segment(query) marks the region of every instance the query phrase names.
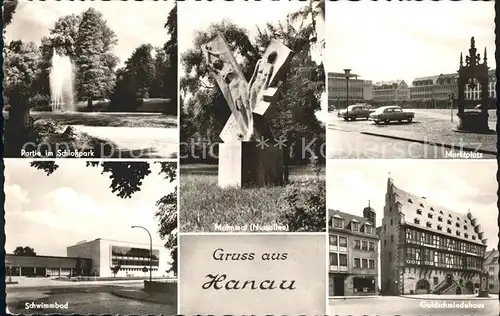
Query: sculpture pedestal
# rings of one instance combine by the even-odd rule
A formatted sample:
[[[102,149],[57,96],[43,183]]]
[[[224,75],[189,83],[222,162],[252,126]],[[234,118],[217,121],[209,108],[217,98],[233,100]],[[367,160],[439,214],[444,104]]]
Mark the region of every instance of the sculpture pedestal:
[[[219,143],[218,185],[223,188],[232,187],[257,187],[283,185],[283,154],[282,150],[272,146],[263,148],[256,142],[233,142],[231,143]]]
[[[457,131],[461,132],[484,133],[490,133],[491,131],[488,124],[488,113],[484,113],[477,111],[478,112],[472,111],[466,112],[457,114],[459,121],[457,127]]]

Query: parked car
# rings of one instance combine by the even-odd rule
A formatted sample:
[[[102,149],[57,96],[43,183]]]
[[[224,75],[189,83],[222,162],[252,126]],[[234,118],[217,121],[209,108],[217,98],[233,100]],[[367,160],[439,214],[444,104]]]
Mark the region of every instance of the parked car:
[[[415,113],[410,111],[405,111],[399,106],[384,106],[378,108],[373,112],[369,115],[369,119],[374,121],[376,125],[382,122],[388,125],[392,121],[396,121],[400,122],[407,121],[409,124],[414,119]]]
[[[369,119],[369,116],[372,111],[369,106],[368,106],[364,104],[359,104],[357,105],[351,105],[346,108],[348,109],[345,109],[338,111],[338,117],[341,117],[345,120],[355,120],[359,118]]]

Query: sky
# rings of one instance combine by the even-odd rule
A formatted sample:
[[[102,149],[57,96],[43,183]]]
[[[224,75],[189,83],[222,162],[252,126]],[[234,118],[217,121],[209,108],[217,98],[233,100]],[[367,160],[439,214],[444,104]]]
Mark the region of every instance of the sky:
[[[488,249],[497,248],[498,240],[498,232],[497,219],[498,215],[497,200],[497,193],[498,185],[496,180],[497,162],[492,160],[339,160],[327,160],[327,203],[328,209],[334,209],[360,216],[370,200],[371,207],[375,209],[377,217],[377,226],[381,225],[388,176],[391,175],[397,188],[419,196],[424,196],[429,200],[450,210],[464,214],[470,209],[471,213],[477,217],[488,241]]]
[[[6,35],[7,41],[19,39],[26,41],[33,41],[40,45],[41,37],[49,35],[49,31],[54,25],[58,18],[71,14],[80,14],[92,6],[102,13],[109,26],[117,35],[118,43],[113,50],[120,60],[120,66],[129,58],[134,49],[143,44],[149,43],[155,46],[163,46],[168,39],[167,31],[164,27],[169,13],[175,3],[174,1],[79,1],[34,1],[20,0],[11,25],[7,29]]]
[[[50,177],[40,170],[30,167],[30,159],[5,159],[5,196],[6,240],[5,249],[7,253],[12,253],[17,246],[31,246],[38,255],[66,256],[66,247],[84,240],[90,241],[99,238],[149,244],[147,233],[141,229],[132,229],[131,225],[145,226],[151,233],[154,245],[162,247],[165,243],[158,236],[158,221],[153,215],[158,209],[155,205],[156,201],[173,190],[174,186],[158,175],[159,165],[153,163],[151,174],[144,179],[141,190],[128,199],[121,199],[111,192],[109,174],[101,174],[102,168],[86,167],[84,160],[70,159],[56,161],[59,167]]]
[[[470,39],[474,35],[477,48],[482,57],[486,46],[491,69],[495,66],[494,1],[391,1],[364,1],[357,3],[346,1],[327,1],[326,6],[326,69],[330,72],[340,72],[347,67],[366,80],[383,81],[402,79],[410,84],[415,78],[456,72],[459,66],[460,53],[468,54]]]

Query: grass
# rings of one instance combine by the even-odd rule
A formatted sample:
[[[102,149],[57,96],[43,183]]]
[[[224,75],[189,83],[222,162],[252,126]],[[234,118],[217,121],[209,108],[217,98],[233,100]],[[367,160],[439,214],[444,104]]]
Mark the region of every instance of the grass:
[[[181,167],[180,176],[180,209],[179,214],[181,231],[188,232],[215,232],[215,224],[237,226],[251,224],[266,225],[277,224],[284,225],[283,216],[289,206],[283,195],[286,186],[280,187],[240,188],[220,188],[217,184],[217,165],[189,165]],[[289,186],[317,178],[315,172],[308,167],[290,169],[290,182]],[[320,172],[320,181],[325,181],[324,172]]]
[[[38,121],[52,121],[61,125],[78,125],[93,126],[116,127],[146,127],[169,128],[173,128],[177,127],[177,117],[164,115],[155,113],[149,113],[145,114],[141,113],[123,113],[101,112],[93,112],[89,113],[81,112],[67,112],[63,113],[45,112],[32,112],[31,116]]]

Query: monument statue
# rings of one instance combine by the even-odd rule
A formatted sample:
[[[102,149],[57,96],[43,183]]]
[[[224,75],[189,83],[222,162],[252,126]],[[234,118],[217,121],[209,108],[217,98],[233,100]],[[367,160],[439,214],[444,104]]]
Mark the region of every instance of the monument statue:
[[[469,55],[465,57],[465,66],[463,63],[463,56],[461,52],[458,74],[458,99],[457,101],[459,122],[456,131],[462,132],[485,133],[490,133],[494,132],[489,129],[488,120],[488,111],[489,95],[488,91],[489,79],[487,60],[487,52],[485,47],[484,56],[481,63],[481,56],[477,52],[475,45],[475,40],[473,36],[470,41]],[[479,111],[465,111],[465,106],[468,102],[465,98],[465,86],[474,89],[479,86],[481,93],[481,97]]]
[[[272,40],[261,59],[257,62],[251,80],[247,82],[223,35],[219,33],[201,48],[211,76],[215,79],[231,111],[231,115],[225,125],[220,135],[223,142],[219,147],[219,186],[223,187],[236,186],[260,186],[278,184],[283,184],[283,155],[281,150],[273,146],[257,146],[266,140],[272,141],[272,130],[267,121],[276,103],[280,85],[292,58],[292,51],[280,42]]]

